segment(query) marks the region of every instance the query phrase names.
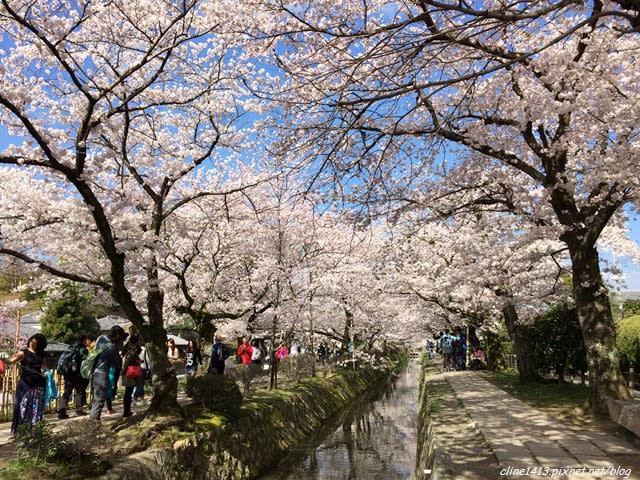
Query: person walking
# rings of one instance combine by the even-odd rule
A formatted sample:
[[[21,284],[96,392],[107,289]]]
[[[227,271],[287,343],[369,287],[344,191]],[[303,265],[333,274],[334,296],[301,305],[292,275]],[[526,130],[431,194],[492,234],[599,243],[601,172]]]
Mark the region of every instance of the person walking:
[[[276,357],[276,361],[280,362],[281,361],[289,355],[289,351],[285,343],[283,342],[282,342],[276,351],[275,355]]]
[[[87,348],[85,344],[88,337],[85,333],[73,344],[65,350],[60,358],[57,367],[57,371],[62,375],[64,383],[63,393],[60,399],[58,414],[58,419],[65,419],[69,418],[67,412],[68,404],[75,392],[75,411],[77,416],[87,415],[83,407],[86,403],[86,390],[89,384],[89,380],[82,377],[80,370],[80,366],[83,360],[87,358],[88,354]]]
[[[253,350],[252,352],[251,359],[252,364],[253,364],[259,367],[262,363],[262,350],[258,341],[255,341],[252,346]]]
[[[440,338],[440,348],[443,358],[443,371],[445,370],[450,371],[448,370],[454,369],[453,350],[453,341],[456,339],[450,334],[447,328],[444,333]]]
[[[140,365],[142,369],[142,375],[140,379],[138,379],[136,386],[134,389],[133,398],[134,403],[138,406],[144,405],[145,403],[144,394],[145,396],[145,382],[151,379],[151,363],[145,346],[141,344],[141,351],[139,355],[140,361]]]
[[[429,359],[433,359],[434,357],[434,342],[430,339],[428,340],[427,341],[427,347]]]
[[[100,336],[95,343],[94,348],[100,349],[104,349],[96,358],[93,367],[93,371],[91,377],[93,396],[93,400],[90,413],[90,418],[96,420],[100,420],[102,410],[109,395],[108,391],[114,387],[109,380],[109,370],[113,367],[116,381],[119,376],[122,366],[122,360],[119,354],[121,348],[128,335],[120,326],[114,325],[107,336]]]
[[[247,337],[243,337],[241,345],[236,349],[236,354],[240,359],[242,364],[245,365],[251,364],[251,359],[253,351],[253,347],[251,346]]]
[[[46,382],[44,372],[45,364],[45,350],[48,343],[46,337],[40,333],[36,333],[27,339],[27,347],[18,352],[7,360],[9,364],[20,362],[21,372],[19,381],[16,390],[12,423],[11,428],[11,436],[13,437],[17,434],[19,425],[26,424],[33,428],[37,422],[43,419],[44,409],[45,388]]]
[[[199,365],[202,365],[202,358],[200,350],[196,341],[190,338],[185,354],[185,369],[188,380],[192,379],[196,375]]]
[[[124,345],[122,353],[123,360],[121,382],[125,389],[123,399],[123,419],[132,415],[131,407],[133,399],[134,388],[136,387],[138,380],[142,375],[142,369],[140,363],[140,356],[141,349],[138,335],[133,334],[130,338],[128,342]]]
[[[211,359],[208,370],[208,373],[220,375],[223,375],[225,370],[225,360],[229,357],[229,353],[228,348],[224,345],[220,336],[215,336],[214,343],[212,347],[211,354]]]

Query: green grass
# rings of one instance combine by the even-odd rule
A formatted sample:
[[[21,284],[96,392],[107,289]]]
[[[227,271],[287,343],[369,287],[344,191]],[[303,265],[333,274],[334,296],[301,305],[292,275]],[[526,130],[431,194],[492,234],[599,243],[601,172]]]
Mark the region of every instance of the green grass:
[[[530,405],[537,408],[561,409],[571,410],[576,408],[581,409],[585,407],[585,403],[589,394],[588,387],[583,385],[568,383],[564,384],[550,383],[533,383],[523,385],[519,384],[519,379],[517,369],[505,369],[497,372],[483,372],[484,378],[513,396]]]
[[[0,479],[12,480],[22,478],[36,478],[36,476],[45,477],[51,480],[65,479],[68,475],[68,469],[65,465],[53,464],[36,458],[20,457],[16,459],[11,460],[0,468]]]
[[[197,418],[195,422],[197,425],[211,427],[219,427],[229,422],[228,417],[218,414],[206,412],[202,412],[200,418]],[[192,434],[191,432],[185,432],[185,436],[188,436]]]
[[[443,404],[442,396],[444,392],[443,391],[443,385],[440,385],[434,382],[429,382],[426,384],[427,402],[427,411],[430,416],[437,416],[441,413]]]

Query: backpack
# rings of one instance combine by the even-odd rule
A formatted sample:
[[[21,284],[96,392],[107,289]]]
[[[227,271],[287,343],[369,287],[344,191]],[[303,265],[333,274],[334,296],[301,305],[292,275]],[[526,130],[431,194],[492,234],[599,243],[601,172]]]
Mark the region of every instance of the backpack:
[[[82,377],[86,379],[91,379],[93,373],[94,365],[96,358],[109,347],[111,346],[111,342],[105,342],[99,347],[96,345],[93,350],[90,351],[86,359],[83,360],[80,367],[80,372]]]
[[[446,335],[442,337],[442,344],[441,348],[443,353],[452,353],[453,347],[453,339],[450,335]]]
[[[218,344],[214,346],[214,351],[212,357],[217,359],[218,362],[223,362],[228,358],[228,354],[226,350],[226,347],[222,344]]]
[[[79,372],[81,364],[81,349],[79,345],[74,345],[66,349],[59,358],[56,369],[59,375],[66,376],[74,375]]]

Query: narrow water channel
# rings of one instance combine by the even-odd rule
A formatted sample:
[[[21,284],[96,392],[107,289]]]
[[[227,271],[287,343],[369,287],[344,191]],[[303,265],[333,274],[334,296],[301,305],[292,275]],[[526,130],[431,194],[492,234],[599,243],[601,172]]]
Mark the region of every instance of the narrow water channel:
[[[310,444],[302,446],[286,458],[272,471],[260,477],[260,480],[326,480],[337,479],[346,480],[409,479],[413,477],[415,466],[420,365],[418,361],[412,360],[406,368],[388,385],[387,389],[370,398],[365,398],[327,426]]]

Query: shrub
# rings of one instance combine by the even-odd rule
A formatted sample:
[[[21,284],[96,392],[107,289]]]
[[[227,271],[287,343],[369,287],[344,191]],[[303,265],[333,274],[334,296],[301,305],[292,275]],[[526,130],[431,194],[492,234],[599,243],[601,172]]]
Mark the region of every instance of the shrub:
[[[297,383],[300,383],[302,379],[311,375],[311,369],[313,358],[310,354],[303,354],[289,355],[282,360],[280,368],[282,373]]]
[[[621,368],[624,372],[633,366],[637,371],[640,370],[640,315],[622,319],[617,325],[617,333],[616,344],[620,355],[621,363]]]
[[[20,457],[32,457],[38,460],[48,461],[57,455],[57,444],[53,440],[53,426],[44,421],[38,421],[35,425],[23,424],[18,427],[15,446]]]
[[[624,301],[623,306],[623,312],[624,318],[631,317],[636,315],[640,315],[640,300],[629,299]]]
[[[579,323],[575,309],[566,304],[557,304],[549,307],[545,313],[537,317],[532,324],[523,327],[523,338],[527,349],[531,352],[538,370],[545,373],[555,372],[560,381],[564,381],[565,373],[574,374],[586,371],[586,352]]]
[[[105,455],[105,447],[113,443],[113,438],[110,430],[97,421],[73,422],[66,422],[58,430],[54,431],[53,426],[45,421],[40,421],[33,426],[27,425],[21,425],[18,429],[15,445],[18,453],[18,459],[10,463],[0,471],[0,478],[13,478],[45,476],[51,479],[79,480],[103,473],[110,465],[108,455]],[[2,475],[12,471],[22,471],[21,475],[12,474],[7,477]]]
[[[251,393],[254,382],[261,376],[261,365],[249,364],[247,365],[238,365],[229,371],[228,376],[242,385],[244,395],[247,396]]]
[[[207,374],[202,376],[198,376],[190,380],[186,385],[186,393],[193,398],[196,403],[200,404],[205,408],[223,414],[234,414],[237,410],[242,400],[242,395],[236,381],[228,375],[221,375]]]
[[[47,299],[47,306],[41,320],[42,333],[49,339],[54,339],[66,343],[72,343],[81,334],[90,332],[96,334],[100,333],[100,325],[89,312],[90,297],[82,293],[77,286],[67,283],[61,285],[58,289],[51,291]]]
[[[88,421],[86,422],[67,422],[61,427],[59,431],[54,432],[52,440],[56,447],[56,458],[64,463],[71,464],[85,463],[96,459],[101,453],[100,449],[111,441],[107,428],[98,421]]]

